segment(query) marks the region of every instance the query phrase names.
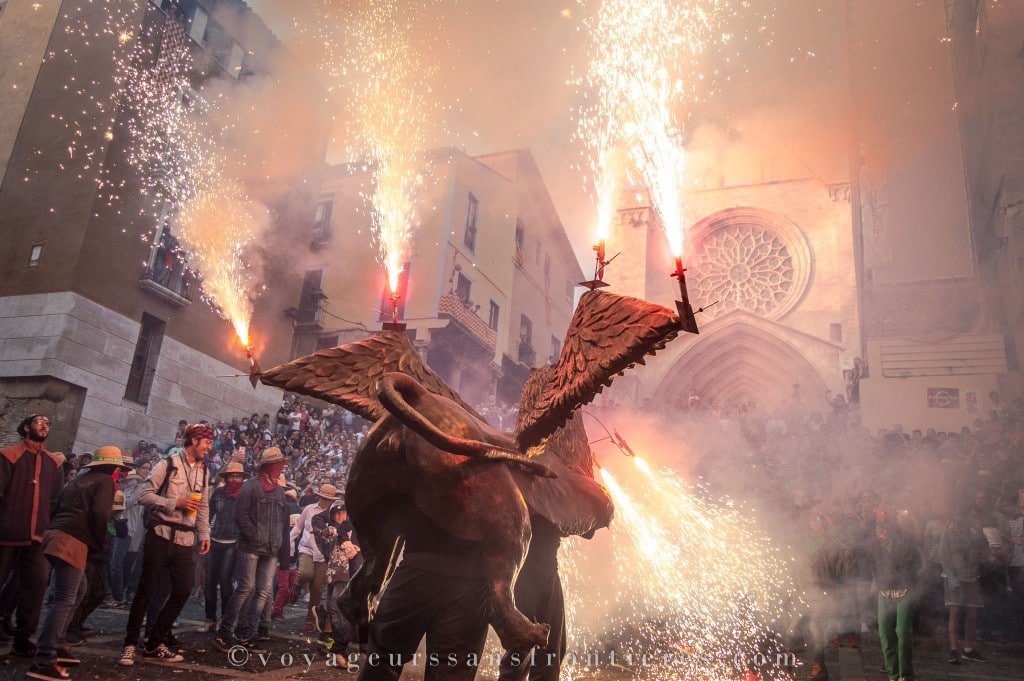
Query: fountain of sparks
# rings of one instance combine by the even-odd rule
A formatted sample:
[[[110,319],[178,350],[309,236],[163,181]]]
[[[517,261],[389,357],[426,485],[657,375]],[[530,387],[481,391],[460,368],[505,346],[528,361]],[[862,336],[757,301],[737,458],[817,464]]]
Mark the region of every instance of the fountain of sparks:
[[[269,213],[258,204],[246,199],[242,187],[227,179],[211,185],[210,191],[202,190],[182,206],[177,222],[183,240],[189,244],[201,244],[202,248],[191,251],[198,270],[203,273],[202,285],[209,304],[231,323],[240,342],[252,355],[249,324],[253,313],[252,291],[257,288],[256,273],[245,264],[252,260],[250,249],[256,236],[266,228],[270,220]]]
[[[436,69],[425,61],[411,40],[419,12],[414,7],[403,7],[400,13],[397,0],[349,3],[319,2],[317,8],[317,26],[297,28],[324,47],[319,69],[332,91],[349,92],[347,99],[355,107],[348,112],[355,138],[348,155],[366,159],[365,168],[371,176],[371,191],[362,195],[370,207],[374,236],[378,249],[378,259],[385,271],[392,304],[392,326],[398,327],[399,277],[407,260],[413,228],[417,221],[416,200],[431,169],[422,152],[427,140],[428,127],[437,108],[431,97],[429,82]],[[343,27],[341,34],[334,31],[335,27]]]
[[[598,471],[616,506],[610,541],[616,574],[601,578],[602,567],[593,563],[596,550],[573,541],[565,543],[559,557],[566,584],[567,612],[574,647],[568,653],[566,671],[569,679],[592,677],[595,667],[617,667],[655,679],[734,679],[750,668],[765,678],[790,678],[786,667],[791,661],[776,630],[787,623],[794,607],[801,607],[790,578],[790,567],[772,547],[772,540],[753,529],[747,513],[726,499],[714,499],[704,490],[687,487],[671,469],[653,470],[641,455],[630,458],[636,468],[615,474],[605,467]],[[582,624],[597,619],[601,627]],[[607,552],[598,560],[607,563]]]
[[[719,29],[737,11],[724,0],[602,0],[595,19],[589,25],[593,38],[590,62],[584,83],[589,91],[588,104],[579,115],[578,136],[588,148],[593,197],[597,207],[597,232],[599,261],[615,210],[615,193],[624,164],[614,162],[623,154],[648,187],[674,257],[682,257],[684,238],[683,191],[686,167],[684,128],[686,116],[707,78],[701,71],[701,59],[707,45],[713,41],[727,42],[731,37]]]
[[[251,358],[249,330],[254,298],[259,294],[258,273],[248,265],[253,262],[251,244],[270,221],[262,204],[246,197],[245,185],[228,168],[246,166],[245,151],[225,144],[241,123],[239,116],[223,110],[228,98],[216,93],[210,95],[207,83],[194,88],[189,76],[193,66],[186,29],[175,16],[164,14],[164,20],[141,21],[137,5],[116,0],[84,0],[76,12],[63,15],[65,32],[75,38],[82,51],[67,46],[61,54],[49,53],[45,58],[69,61],[69,85],[84,101],[75,118],[63,121],[69,133],[68,160],[58,164],[61,168],[74,159],[81,170],[88,170],[94,159],[99,195],[129,222],[127,227],[144,226],[140,239],[155,244],[171,223],[178,228],[183,243],[176,256],[201,273],[204,300],[231,324]],[[77,66],[107,44],[111,49],[113,89],[98,80],[76,83]],[[105,163],[105,148],[121,135],[127,162],[137,178],[131,184]],[[128,195],[128,187],[137,185],[138,197]],[[148,5],[144,11],[156,14],[162,11]],[[124,210],[129,206],[138,206],[137,215]]]

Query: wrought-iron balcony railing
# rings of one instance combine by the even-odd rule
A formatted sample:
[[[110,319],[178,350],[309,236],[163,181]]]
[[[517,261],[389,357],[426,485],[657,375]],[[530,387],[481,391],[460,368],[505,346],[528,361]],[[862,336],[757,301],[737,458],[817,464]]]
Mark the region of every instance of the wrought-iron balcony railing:
[[[164,300],[179,307],[185,307],[191,304],[196,286],[195,276],[186,270],[173,267],[169,268],[158,266],[145,268],[139,280],[140,288],[151,293]]]

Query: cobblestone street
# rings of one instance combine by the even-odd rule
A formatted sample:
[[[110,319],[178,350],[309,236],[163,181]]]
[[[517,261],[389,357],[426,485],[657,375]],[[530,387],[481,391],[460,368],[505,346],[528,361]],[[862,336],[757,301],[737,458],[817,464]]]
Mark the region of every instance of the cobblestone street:
[[[169,678],[181,681],[232,678],[293,679],[318,681],[358,676],[358,668],[347,669],[345,656],[328,650],[312,636],[301,635],[305,604],[286,607],[284,622],[274,624],[271,631],[272,640],[264,644],[270,654],[233,659],[211,647],[211,635],[198,631],[203,624],[203,611],[200,603],[191,598],[183,613],[175,633],[186,652],[184,664],[142,662],[139,656],[134,667],[119,667],[116,662],[122,643],[127,610],[97,610],[88,621],[94,632],[84,645],[75,648],[83,663],[70,669],[73,681],[127,680]],[[953,665],[947,664],[945,642],[939,639],[918,637],[915,642],[916,681],[1018,681],[1024,678],[1024,643],[984,645],[983,650],[992,662],[986,664],[969,662]],[[867,636],[859,648],[828,648],[827,662],[831,681],[887,681],[877,636]],[[631,668],[616,665],[574,670],[574,679],[617,681],[628,679],[666,678],[664,670]],[[0,657],[0,679],[21,679],[29,661],[6,654]],[[482,681],[497,678],[496,667],[485,660],[477,677]],[[423,678],[423,668],[409,666],[402,677],[411,681]],[[800,664],[794,674],[798,681],[809,679],[810,664]]]

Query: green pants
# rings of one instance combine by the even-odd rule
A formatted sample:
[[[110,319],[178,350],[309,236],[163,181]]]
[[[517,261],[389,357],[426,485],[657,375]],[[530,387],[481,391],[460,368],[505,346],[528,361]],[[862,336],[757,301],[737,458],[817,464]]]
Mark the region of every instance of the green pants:
[[[885,666],[890,680],[903,679],[910,681],[914,678],[912,661],[913,655],[913,609],[914,601],[912,593],[900,598],[890,598],[878,595],[878,623],[880,640]]]

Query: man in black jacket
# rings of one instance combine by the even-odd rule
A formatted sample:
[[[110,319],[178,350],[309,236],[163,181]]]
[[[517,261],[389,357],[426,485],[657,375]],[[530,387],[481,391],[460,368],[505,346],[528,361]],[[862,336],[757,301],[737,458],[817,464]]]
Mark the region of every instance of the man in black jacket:
[[[102,555],[108,536],[107,526],[114,500],[115,486],[112,476],[115,470],[130,470],[123,462],[121,449],[107,446],[99,448],[86,468],[65,487],[59,499],[50,527],[44,535],[42,549],[53,569],[54,596],[43,625],[35,659],[26,673],[26,677],[48,681],[61,681],[70,677],[62,665],[74,665],[79,663],[66,644],[65,637],[68,624],[87,587],[85,572],[88,555]]]
[[[223,614],[213,646],[224,653],[231,649],[230,638],[237,619],[238,628],[235,633],[239,643],[253,653],[267,652],[258,647],[257,641],[259,618],[272,591],[277,562],[277,554],[283,539],[282,525],[287,525],[287,514],[283,488],[277,483],[285,462],[283,453],[276,446],[263,450],[259,460],[259,475],[243,484],[235,506],[235,516],[239,531],[235,568],[236,587]]]
[[[51,514],[64,483],[61,460],[45,449],[44,444],[50,429],[49,417],[37,414],[26,418],[18,425],[17,432],[23,439],[21,444],[0,450],[0,532],[0,587],[6,583],[16,568],[19,582],[16,597],[17,617],[12,654],[31,658],[37,652],[30,638],[37,628],[49,570],[41,545],[43,532],[49,527]]]

